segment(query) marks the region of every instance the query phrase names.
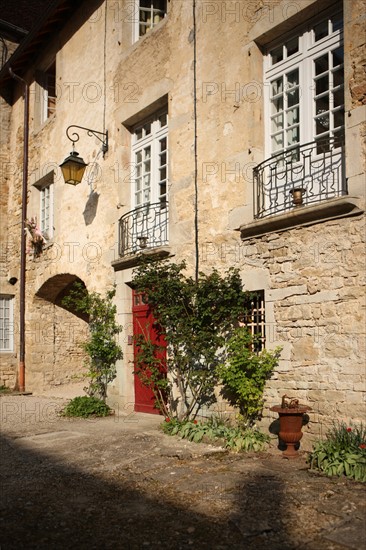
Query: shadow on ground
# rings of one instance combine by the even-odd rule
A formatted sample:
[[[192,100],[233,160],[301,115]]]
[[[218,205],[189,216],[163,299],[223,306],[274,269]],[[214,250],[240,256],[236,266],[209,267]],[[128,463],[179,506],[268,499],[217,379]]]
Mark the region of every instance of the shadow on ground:
[[[2,467],[2,497],[1,550],[24,549],[105,549],[109,548],[126,549],[152,548],[177,549],[195,548],[226,549],[233,548],[260,549],[265,547],[272,550],[296,548],[288,539],[281,521],[281,505],[283,494],[278,480],[255,476],[236,486],[223,497],[219,486],[216,498],[211,489],[206,494],[204,481],[199,491],[196,486],[191,499],[182,493],[180,503],[175,492],[153,480],[147,480],[133,472],[124,471],[122,475],[116,474],[113,480],[90,474],[46,453],[23,448],[21,438],[16,440],[3,437],[1,443]],[[262,496],[269,492],[277,504],[276,510],[266,505],[266,501]],[[205,499],[209,512],[204,514],[197,511],[197,504]],[[222,515],[218,514],[220,504],[224,504]]]

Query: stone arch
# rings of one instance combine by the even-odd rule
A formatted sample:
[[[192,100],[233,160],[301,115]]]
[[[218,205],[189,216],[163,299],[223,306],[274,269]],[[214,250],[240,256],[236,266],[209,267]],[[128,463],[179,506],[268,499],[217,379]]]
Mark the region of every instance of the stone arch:
[[[62,301],[64,297],[68,295],[71,288],[76,282],[80,284],[86,289],[86,284],[76,275],[68,273],[64,273],[62,274],[58,274],[45,281],[36,293],[36,296],[54,304],[69,311],[84,321],[89,322],[89,318],[87,314],[78,311],[71,307],[66,307]]]
[[[28,302],[27,313],[27,337],[26,341],[27,371],[27,386],[30,391],[42,391],[57,386],[64,386],[71,383],[82,383],[85,379],[85,363],[87,356],[82,344],[86,341],[88,333],[88,316],[65,306],[62,302],[63,297],[67,295],[75,282],[79,283],[86,289],[85,283],[77,275],[69,273],[62,273],[50,277],[44,281]]]

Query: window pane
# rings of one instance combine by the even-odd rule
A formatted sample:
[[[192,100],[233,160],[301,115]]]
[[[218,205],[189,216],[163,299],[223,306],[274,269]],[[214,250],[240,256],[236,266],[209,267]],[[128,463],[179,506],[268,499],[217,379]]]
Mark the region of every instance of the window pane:
[[[299,84],[299,73],[298,69],[295,70],[287,74],[287,81],[288,87],[293,87]]]
[[[314,63],[315,63],[315,74],[318,75],[326,71],[328,71],[329,67],[328,53],[316,59]]]
[[[343,69],[341,69],[334,72],[333,73],[333,87],[335,87],[343,85],[344,81],[343,73]]]
[[[325,114],[325,115],[320,117],[316,119],[316,135],[318,135],[328,131],[329,127],[329,114]]]
[[[272,113],[276,114],[277,113],[283,111],[283,98],[282,96],[278,98],[273,100],[272,101]]]
[[[292,39],[286,44],[287,53],[287,57],[291,56],[292,55],[298,51],[298,37],[296,37]]]
[[[327,91],[329,86],[328,83],[328,75],[324,75],[326,76],[321,77],[315,81],[316,87],[316,95],[318,95],[322,93]]]
[[[274,136],[272,138],[272,152],[275,152],[281,150],[283,147],[283,133],[281,133]]]
[[[159,119],[160,123],[160,127],[163,127],[167,125],[167,114],[165,113],[161,115],[160,115]]]
[[[151,123],[147,123],[144,127],[145,136],[146,135],[150,135],[151,131]]]
[[[333,113],[334,119],[334,128],[336,128],[340,127],[344,125],[344,110],[342,109],[339,110]]]
[[[299,102],[299,89],[297,88],[287,92],[287,99],[288,107],[292,107],[298,104]]]
[[[166,164],[166,152],[165,152],[161,154],[160,157],[160,164],[161,166]]]
[[[343,47],[340,47],[332,51],[332,60],[333,68],[334,68],[342,64],[343,64]]]
[[[136,140],[140,140],[142,137],[142,128],[140,128],[135,131]]]
[[[283,79],[282,77],[272,82],[272,97],[279,94],[283,92]]]
[[[325,112],[329,110],[329,96],[327,93],[326,95],[321,97],[316,100],[316,113],[317,115]]]
[[[333,94],[333,106],[336,107],[342,106],[344,103],[344,94],[343,89],[342,89],[335,91]]]
[[[275,133],[282,129],[283,129],[283,114],[280,114],[273,117],[272,116],[272,120],[271,133]]]
[[[323,38],[328,35],[328,20],[327,20],[325,21],[324,21],[314,27],[314,31],[315,41],[317,41]]]
[[[273,65],[283,60],[283,47],[282,45],[279,47],[274,49],[270,52],[272,64]]]
[[[299,127],[297,126],[289,130],[288,129],[286,133],[287,135],[287,146],[290,146],[294,144],[299,142]]]
[[[332,18],[332,31],[334,32],[343,28],[343,19],[342,14],[338,14]]]
[[[165,180],[166,178],[166,167],[162,167],[161,169],[160,167],[160,181]]]
[[[297,107],[295,107],[287,111],[287,126],[290,126],[299,123],[299,108]]]

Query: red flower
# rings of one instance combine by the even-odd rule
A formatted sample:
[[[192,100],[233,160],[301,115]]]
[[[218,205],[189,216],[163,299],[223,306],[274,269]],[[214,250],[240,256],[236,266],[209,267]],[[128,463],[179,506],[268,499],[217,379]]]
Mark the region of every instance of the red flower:
[[[166,422],[170,422],[170,418],[166,418],[165,421]]]
[[[366,448],[366,444],[364,443],[363,443],[359,445],[359,448],[364,449]]]
[[[194,420],[193,423],[196,424],[199,422],[196,420]]]
[[[352,430],[353,429],[349,427],[348,429],[347,427],[347,432],[351,432]]]

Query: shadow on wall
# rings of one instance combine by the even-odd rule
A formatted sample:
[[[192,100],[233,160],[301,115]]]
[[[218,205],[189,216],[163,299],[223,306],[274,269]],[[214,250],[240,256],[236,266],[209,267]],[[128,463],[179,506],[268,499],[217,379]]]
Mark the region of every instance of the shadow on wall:
[[[139,549],[145,547],[156,549],[194,548],[199,549],[236,549],[257,550],[261,548],[289,550],[295,547],[288,541],[281,515],[281,507],[284,497],[279,480],[275,474],[264,472],[262,477],[247,471],[244,482],[227,496],[230,500],[230,505],[221,510],[220,495],[210,494],[214,502],[207,502],[207,495],[193,482],[181,494],[180,503],[161,484],[126,467],[114,465],[114,482],[103,479],[103,473],[94,474],[89,471],[97,467],[100,459],[99,449],[93,457],[93,450],[89,455],[83,471],[67,463],[52,450],[52,455],[24,448],[24,444],[3,437],[1,441],[2,452],[3,498],[3,520],[0,534],[2,547],[7,549],[30,548],[44,549],[81,548],[94,548]],[[178,462],[178,458],[166,457],[167,466],[171,467]],[[204,478],[205,472],[194,471],[194,462],[190,468],[194,475]],[[214,464],[213,474],[221,475],[218,464]],[[207,513],[199,511],[204,505]]]
[[[84,222],[85,220],[85,225],[91,225],[94,220],[96,216],[97,212],[99,198],[99,194],[97,192],[93,191],[92,191],[89,196],[83,212]]]

